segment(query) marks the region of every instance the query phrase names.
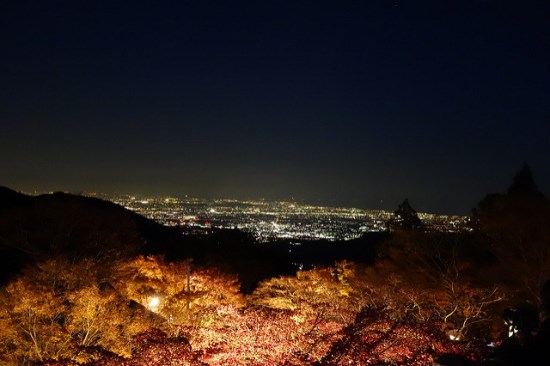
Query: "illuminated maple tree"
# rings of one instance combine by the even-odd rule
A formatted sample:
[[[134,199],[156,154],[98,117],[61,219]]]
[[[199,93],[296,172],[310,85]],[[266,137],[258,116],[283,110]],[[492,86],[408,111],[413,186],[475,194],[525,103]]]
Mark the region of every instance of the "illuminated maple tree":
[[[405,269],[398,267],[403,259],[397,255],[371,266],[342,262],[263,281],[252,294],[246,297],[240,293],[237,277],[212,268],[194,266],[193,261],[167,262],[161,257],[139,257],[114,263],[112,267],[99,266],[92,261],[71,262],[61,259],[44,262],[28,269],[2,289],[0,321],[0,361],[9,366],[42,362],[46,365],[144,365],[159,366],[167,364],[188,365],[300,365],[379,364],[424,365],[446,351],[474,356],[475,351],[465,348],[466,343],[450,341],[444,331],[473,323],[486,317],[487,306],[495,295],[466,281],[468,268],[458,261],[445,276],[431,268],[419,270],[415,266],[425,265],[426,257],[406,256],[411,268]],[[445,281],[437,284],[431,277]]]

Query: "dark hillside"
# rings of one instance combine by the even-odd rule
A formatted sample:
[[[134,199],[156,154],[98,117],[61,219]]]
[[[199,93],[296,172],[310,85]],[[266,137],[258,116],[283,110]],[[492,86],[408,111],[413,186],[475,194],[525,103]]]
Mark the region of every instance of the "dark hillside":
[[[250,290],[260,280],[276,275],[290,273],[292,267],[283,247],[265,246],[258,245],[249,235],[238,230],[224,230],[212,229],[208,235],[183,235],[181,229],[164,226],[113,203],[94,198],[64,193],[58,193],[36,196],[27,196],[6,188],[0,188],[0,282],[5,282],[26,264],[57,257],[68,257],[72,262],[85,258],[91,258],[100,263],[106,263],[119,259],[132,257],[139,254],[147,255],[152,254],[163,255],[169,260],[192,258],[198,266],[215,266],[227,272],[237,273],[243,284],[243,288]]]
[[[167,228],[153,221],[127,210],[116,204],[98,199],[63,193],[37,196],[27,196],[3,187],[0,190],[0,274],[4,280],[26,263],[38,260],[43,260],[59,256],[65,256],[73,260],[92,258],[99,262],[105,262],[146,252],[159,243],[169,243],[181,240],[181,236],[177,230]]]
[[[6,281],[25,264],[62,256],[74,261],[89,257],[100,263],[108,263],[118,259],[127,258],[142,254],[164,255],[167,260],[174,261],[190,258],[199,266],[216,267],[226,272],[238,274],[244,292],[251,292],[259,281],[275,276],[292,274],[299,268],[310,268],[316,265],[332,265],[335,261],[348,260],[372,263],[377,245],[383,240],[386,234],[372,234],[356,240],[339,242],[319,241],[304,241],[298,246],[286,240],[270,243],[257,243],[251,235],[235,229],[209,229],[208,235],[185,235],[185,229],[164,226],[111,202],[73,194],[59,193],[36,196],[27,196],[6,188],[0,188],[0,281]]]
[[[32,197],[28,196],[12,190],[6,187],[0,186],[0,212],[4,210],[9,209],[15,207],[19,207],[28,203],[32,201]]]

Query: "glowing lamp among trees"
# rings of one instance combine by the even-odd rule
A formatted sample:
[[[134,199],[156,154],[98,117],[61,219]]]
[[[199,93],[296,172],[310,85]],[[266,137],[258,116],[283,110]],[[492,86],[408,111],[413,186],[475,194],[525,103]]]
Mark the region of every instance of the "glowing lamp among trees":
[[[160,304],[160,297],[158,296],[152,296],[149,300],[147,304],[149,310],[154,311],[152,312],[157,312]]]
[[[461,341],[463,337],[462,333],[460,329],[452,329],[446,332],[446,333],[450,340],[453,341]]]

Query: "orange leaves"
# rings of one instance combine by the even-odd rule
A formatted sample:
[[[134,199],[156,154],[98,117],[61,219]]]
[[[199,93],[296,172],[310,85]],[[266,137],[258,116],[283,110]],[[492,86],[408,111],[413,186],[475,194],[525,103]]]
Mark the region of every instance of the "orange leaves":
[[[239,283],[236,276],[223,273],[215,269],[209,268],[196,268],[190,260],[172,263],[166,262],[163,257],[144,257],[140,256],[130,261],[124,261],[117,264],[113,272],[112,281],[114,287],[124,296],[135,301],[151,311],[156,313],[165,320],[164,328],[171,334],[175,335],[179,334],[179,327],[188,325],[199,326],[207,326],[214,320],[209,309],[222,304],[244,305],[244,299],[239,290]],[[153,307],[152,300],[156,300]]]
[[[237,309],[233,306],[228,305],[219,307],[217,312],[219,316],[218,320],[213,326],[187,329],[186,334],[189,339],[193,349],[199,349],[203,351],[202,361],[212,365],[280,365],[284,364],[297,365],[312,364],[306,361],[306,357],[310,361],[318,360],[326,353],[334,335],[340,330],[340,326],[333,327],[330,323],[320,322],[314,325],[315,319],[309,320],[301,318],[298,312],[260,308]],[[316,332],[311,332],[312,327],[316,327]]]
[[[328,267],[304,271],[300,271],[294,276],[285,276],[263,281],[249,298],[252,305],[258,305],[273,309],[286,310],[293,310],[298,312],[308,319],[312,319],[319,316],[324,320],[335,319],[342,324],[351,320],[355,314],[355,297],[350,296],[354,291],[347,281],[352,272],[348,267],[348,273],[339,272],[338,267],[332,268]]]
[[[6,323],[11,331],[2,331],[3,342],[11,343],[16,349],[13,356],[19,359],[28,358],[42,360],[53,356],[66,355],[69,347],[63,336],[62,316],[67,307],[51,288],[25,278],[19,278],[8,285],[5,290],[5,297],[2,305]]]
[[[342,261],[334,266],[298,272],[295,276],[285,276],[263,281],[247,300],[239,291],[239,283],[236,277],[213,268],[194,267],[191,261],[168,263],[161,257],[137,257],[132,260],[116,263],[111,268],[95,266],[92,262],[70,263],[61,260],[43,263],[9,284],[3,291],[0,319],[0,360],[41,360],[67,358],[73,361],[114,365],[139,365],[139,361],[155,366],[165,364],[174,354],[192,364],[227,365],[309,365],[316,362],[333,365],[343,360],[371,359],[377,362],[427,362],[440,350],[449,350],[448,344],[438,348],[432,345],[444,332],[434,320],[436,316],[448,316],[449,329],[458,325],[465,319],[480,319],[495,295],[470,286],[468,282],[447,281],[438,288],[430,282],[415,282],[401,274],[385,261],[373,268]],[[429,323],[433,334],[422,328]],[[153,297],[159,301],[153,305],[150,301]],[[143,333],[153,328],[163,330]]]

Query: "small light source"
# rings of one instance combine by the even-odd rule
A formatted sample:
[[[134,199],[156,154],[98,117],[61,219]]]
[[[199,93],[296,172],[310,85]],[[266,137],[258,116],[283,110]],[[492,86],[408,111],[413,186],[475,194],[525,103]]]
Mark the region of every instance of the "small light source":
[[[446,332],[450,340],[455,341],[461,341],[462,339],[462,333],[457,329],[453,329]]]
[[[151,310],[156,312],[158,309],[159,304],[160,306],[160,299],[158,296],[154,296],[152,297],[151,297],[148,303],[148,306]]]

